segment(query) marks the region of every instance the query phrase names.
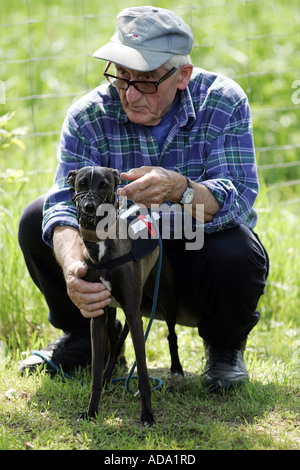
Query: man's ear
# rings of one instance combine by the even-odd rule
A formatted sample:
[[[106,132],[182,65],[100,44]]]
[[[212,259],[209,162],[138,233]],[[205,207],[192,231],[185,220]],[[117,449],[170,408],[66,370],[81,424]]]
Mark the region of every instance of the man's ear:
[[[75,188],[75,182],[76,176],[78,172],[78,170],[70,170],[67,177],[66,182],[71,186],[74,188]]]
[[[187,64],[183,66],[180,69],[178,77],[177,87],[179,90],[183,90],[188,86],[191,76],[193,69],[193,65],[191,64]]]

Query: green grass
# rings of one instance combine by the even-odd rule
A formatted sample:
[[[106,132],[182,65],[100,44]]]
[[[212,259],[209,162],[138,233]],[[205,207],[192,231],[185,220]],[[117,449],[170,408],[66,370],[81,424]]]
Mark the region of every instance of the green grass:
[[[297,369],[292,357],[280,353],[268,336],[272,335],[278,345],[278,338],[282,333],[282,326],[272,324],[268,332],[258,331],[249,341],[247,360],[252,382],[241,389],[221,394],[209,394],[202,386],[199,374],[203,366],[203,355],[200,340],[191,330],[179,328],[179,340],[183,362],[187,371],[185,377],[171,377],[167,370],[168,360],[163,349],[156,351],[154,345],[165,343],[164,332],[155,324],[148,348],[152,350],[150,365],[150,374],[164,378],[164,390],[152,393],[157,425],[146,429],[139,424],[140,405],[139,398],[126,393],[123,384],[111,384],[102,397],[99,417],[93,422],[76,422],[77,417],[87,406],[90,388],[88,373],[77,374],[76,379],[85,381],[83,386],[80,382],[67,381],[57,376],[52,379],[43,372],[20,379],[16,372],[16,361],[9,360],[2,366],[0,411],[1,427],[0,448],[11,449],[56,449],[149,450],[177,450],[230,449],[236,450],[257,449],[299,449],[299,410],[298,393],[295,384]],[[296,353],[296,338],[292,335],[286,338],[285,345]],[[132,359],[132,349],[129,343],[127,358]],[[11,389],[15,390],[10,398],[5,393]]]
[[[215,449],[300,449],[299,418],[299,327],[300,297],[299,184],[281,185],[300,178],[300,119],[299,106],[292,103],[292,83],[300,78],[299,47],[300,8],[297,0],[269,2],[265,0],[248,2],[215,0],[208,2],[153,1],[154,5],[174,9],[190,23],[193,29],[196,47],[192,56],[194,63],[205,68],[222,72],[237,80],[248,93],[252,111],[261,189],[256,205],[259,216],[257,230],[270,255],[271,265],[268,285],[259,305],[261,320],[249,337],[246,358],[252,382],[239,390],[217,395],[208,394],[202,386],[201,377],[205,361],[202,342],[194,329],[178,327],[180,357],[186,374],[184,378],[170,376],[166,326],[155,321],[147,342],[147,360],[151,375],[164,377],[164,390],[152,394],[157,423],[156,427],[144,429],[139,423],[139,399],[128,394],[122,385],[113,384],[103,393],[100,416],[93,422],[77,422],[77,417],[88,404],[90,375],[84,371],[76,377],[86,385],[56,377],[51,379],[43,371],[33,376],[20,377],[17,372],[18,362],[26,351],[42,347],[59,333],[47,323],[47,309],[43,298],[31,281],[23,262],[17,240],[18,221],[24,207],[51,186],[55,170],[59,132],[67,107],[81,94],[99,83],[104,64],[91,58],[90,54],[113,34],[116,12],[129,5],[121,0],[106,4],[89,0],[11,1],[2,5],[0,35],[1,77],[6,89],[6,104],[1,104],[0,114],[16,111],[8,128],[27,127],[27,137],[23,138],[26,150],[14,145],[0,151],[0,392],[0,449],[119,449],[178,450]],[[135,359],[130,338],[125,345],[129,367]],[[280,164],[279,168],[267,169],[266,164]],[[30,56],[36,60],[24,62]],[[141,4],[145,2],[134,1],[130,4]],[[20,100],[31,95],[40,96]],[[35,21],[28,24],[28,17]]]

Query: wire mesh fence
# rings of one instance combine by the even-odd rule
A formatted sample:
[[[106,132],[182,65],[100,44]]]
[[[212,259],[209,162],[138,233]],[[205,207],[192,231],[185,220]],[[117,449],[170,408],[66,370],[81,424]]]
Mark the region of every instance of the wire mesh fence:
[[[296,201],[299,193],[300,171],[300,0],[238,0],[234,1],[218,0],[157,2],[153,0],[152,5],[173,9],[191,26],[194,36],[194,47],[191,55],[194,65],[227,75],[239,83],[248,95],[253,115],[254,134],[260,175],[275,201]],[[27,127],[26,147],[30,156],[25,170],[30,171],[38,165],[45,167],[46,161],[52,169],[55,164],[55,154],[61,127],[67,109],[76,99],[102,82],[102,74],[105,64],[93,58],[92,53],[102,44],[108,41],[115,30],[117,13],[125,7],[145,4],[137,0],[132,0],[130,4],[122,0],[109,2],[86,0],[11,0],[2,4],[0,24],[0,98],[1,114],[15,110],[15,125]],[[0,159],[1,167],[5,169],[5,162]],[[15,165],[19,164],[16,156]],[[43,157],[48,154],[48,160]]]

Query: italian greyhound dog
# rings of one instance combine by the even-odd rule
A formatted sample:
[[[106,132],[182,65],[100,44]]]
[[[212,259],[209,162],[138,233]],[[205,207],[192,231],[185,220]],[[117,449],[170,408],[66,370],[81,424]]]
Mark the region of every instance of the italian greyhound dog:
[[[159,245],[151,246],[147,254],[140,259],[135,259],[131,254],[134,241],[130,236],[120,238],[120,229],[128,230],[128,223],[119,216],[116,190],[120,182],[118,170],[97,166],[90,166],[68,172],[67,183],[76,191],[73,200],[76,205],[80,233],[84,244],[84,260],[89,268],[84,279],[90,282],[102,282],[111,292],[113,302],[104,309],[104,314],[91,319],[91,334],[92,356],[91,362],[92,382],[88,411],[81,416],[82,419],[97,416],[103,384],[109,381],[114,367],[128,333],[130,331],[135,352],[138,378],[138,386],[141,403],[141,422],[145,427],[155,423],[151,402],[151,391],[146,362],[145,345],[141,312],[141,306],[144,288],[152,297],[156,273]],[[158,300],[169,329],[169,343],[171,358],[171,372],[184,375],[179,359],[175,329],[176,317],[176,304],[169,270],[164,260],[161,271],[160,286],[164,293],[169,291],[170,295],[164,295],[164,302],[170,305],[164,305]],[[120,307],[124,312],[126,320],[123,330],[118,338],[116,330],[116,307]],[[104,206],[110,214],[101,230],[99,227],[104,220],[101,210]],[[107,345],[109,350],[109,359],[104,367]],[[110,235],[114,229],[114,236]]]

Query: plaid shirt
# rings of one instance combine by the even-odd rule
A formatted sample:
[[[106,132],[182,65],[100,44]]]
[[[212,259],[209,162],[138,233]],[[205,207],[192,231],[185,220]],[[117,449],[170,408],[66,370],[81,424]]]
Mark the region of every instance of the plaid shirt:
[[[150,166],[161,166],[167,169],[174,170],[207,187],[219,202],[221,208],[212,221],[204,224],[204,231],[209,233],[244,224],[251,228],[255,226],[257,217],[253,207],[258,191],[258,181],[252,132],[252,123],[248,101],[244,92],[235,82],[221,75],[216,74],[195,67],[188,88],[179,92],[179,103],[164,145],[161,150],[150,128],[130,122],[122,107],[117,90],[108,84],[99,86],[71,106],[64,121],[58,155],[58,165],[54,184],[46,196],[43,223],[43,239],[51,246],[53,228],[57,225],[69,225],[78,228],[75,207],[71,200],[72,194],[66,180],[69,170],[91,165],[97,165],[115,168],[121,172],[145,165]]]

